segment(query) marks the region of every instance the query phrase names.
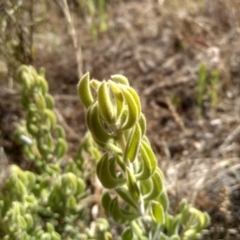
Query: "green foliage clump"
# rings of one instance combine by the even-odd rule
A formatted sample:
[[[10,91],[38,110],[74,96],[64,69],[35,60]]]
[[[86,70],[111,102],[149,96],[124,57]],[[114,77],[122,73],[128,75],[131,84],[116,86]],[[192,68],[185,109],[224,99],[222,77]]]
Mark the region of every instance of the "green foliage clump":
[[[90,80],[89,74],[87,72],[79,82],[78,91],[80,99],[86,109],[86,122],[89,130],[94,140],[104,152],[97,164],[96,173],[105,190],[102,196],[102,205],[106,212],[118,223],[123,225],[122,239],[158,239],[162,240],[169,239],[182,239],[187,240],[194,239],[198,239],[202,230],[209,224],[209,216],[196,209],[191,206],[184,200],[180,203],[179,210],[179,214],[173,216],[168,213],[169,203],[167,193],[164,187],[164,176],[161,170],[157,165],[157,160],[152,150],[151,145],[146,135],[146,120],[141,110],[141,105],[139,97],[135,90],[130,86],[127,78],[121,75],[113,75],[110,80],[101,82],[94,79]]]
[[[102,206],[105,211],[123,230],[120,239],[125,240],[141,240],[145,239],[156,240],[192,240],[197,239],[201,236],[201,232],[209,223],[209,216],[191,206],[183,199],[179,205],[179,212],[175,217],[169,213],[169,202],[167,192],[164,186],[164,176],[158,165],[150,143],[146,135],[146,120],[142,112],[140,98],[134,89],[130,86],[127,78],[121,75],[113,75],[110,80],[101,82],[90,78],[88,73],[83,76],[78,85],[78,93],[81,101],[86,109],[86,121],[89,131],[79,148],[75,158],[70,160],[67,156],[67,144],[64,129],[58,124],[54,111],[54,100],[48,91],[48,85],[42,70],[39,74],[33,67],[22,66],[18,72],[18,79],[21,86],[21,101],[26,113],[26,120],[21,123],[16,133],[16,139],[22,144],[24,153],[28,161],[28,170],[23,170],[14,165],[10,166],[10,175],[4,184],[0,193],[0,238],[4,240],[64,239],[69,240],[86,239],[107,240],[114,239],[109,230],[109,220],[101,218],[94,219],[94,227],[89,227],[91,223],[90,210],[86,198],[91,193],[89,188],[84,182],[95,173],[104,188],[102,196]],[[89,171],[86,167],[86,153],[96,166],[95,170]]]
[[[86,152],[93,155],[94,147],[89,151],[89,142],[88,137],[84,140],[75,159],[66,159],[67,145],[64,129],[57,124],[56,117],[54,113],[54,101],[52,97],[48,92],[48,85],[45,79],[43,71],[39,74],[31,67],[23,66],[18,73],[18,79],[21,86],[22,104],[26,112],[26,120],[19,127],[16,133],[16,137],[19,142],[23,144],[23,151],[29,162],[29,171],[25,171],[14,165],[10,165],[10,176],[6,181],[0,194],[0,239],[9,240],[57,239],[92,239],[92,235],[100,239],[104,239],[108,229],[108,222],[100,219],[97,220],[97,225],[94,232],[89,229],[90,221],[90,213],[83,201],[89,193],[86,188],[85,184],[85,180],[81,170],[83,165],[81,156]]]

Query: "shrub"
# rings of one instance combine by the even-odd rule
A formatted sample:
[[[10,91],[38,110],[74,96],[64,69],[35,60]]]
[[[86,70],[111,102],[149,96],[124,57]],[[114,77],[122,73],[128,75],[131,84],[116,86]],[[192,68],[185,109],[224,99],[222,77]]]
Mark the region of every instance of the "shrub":
[[[16,137],[23,145],[23,151],[30,164],[30,169],[25,171],[14,165],[11,165],[11,173],[0,194],[0,239],[24,239],[28,240],[37,239],[92,239],[103,240],[112,239],[107,219],[99,218],[95,220],[96,228],[90,228],[90,212],[85,200],[90,193],[89,188],[85,183],[88,175],[84,166],[86,161],[84,157],[87,152],[92,159],[98,160],[96,167],[96,174],[104,188],[102,196],[102,205],[107,214],[122,228],[121,239],[125,240],[132,239],[158,239],[162,240],[169,239],[173,240],[180,239],[199,239],[202,230],[208,225],[209,221],[208,215],[192,207],[183,199],[179,205],[179,213],[173,217],[169,212],[169,203],[167,193],[164,186],[164,177],[162,171],[157,165],[157,161],[146,134],[146,120],[141,110],[140,98],[134,89],[130,87],[127,78],[121,75],[113,75],[110,80],[101,82],[94,79],[90,80],[88,73],[83,76],[78,85],[78,93],[81,101],[86,109],[86,121],[89,131],[83,141],[75,158],[67,159],[67,144],[63,128],[57,124],[56,117],[54,113],[54,100],[48,92],[48,85],[43,72],[37,73],[32,67],[22,66],[17,74],[21,86],[22,104],[26,112],[26,120],[21,123],[16,133]]]

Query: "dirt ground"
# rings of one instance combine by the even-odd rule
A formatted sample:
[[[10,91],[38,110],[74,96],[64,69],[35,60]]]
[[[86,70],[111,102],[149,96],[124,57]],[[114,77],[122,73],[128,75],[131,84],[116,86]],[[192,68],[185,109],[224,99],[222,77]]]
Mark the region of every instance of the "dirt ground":
[[[88,22],[77,9],[75,1],[69,1],[78,38],[82,48],[83,70],[90,72],[92,78],[101,79],[109,78],[113,74],[119,73],[127,76],[131,84],[139,93],[148,125],[148,134],[165,175],[173,213],[181,197],[186,197],[194,206],[209,213],[211,217],[211,226],[205,232],[205,239],[240,239],[240,101],[240,1],[236,0],[229,1],[219,0],[194,2],[189,0],[161,1],[132,1],[114,1],[108,8],[107,31],[98,33],[98,38],[93,41]],[[71,39],[67,33],[67,25],[63,15],[59,9],[52,7],[47,15],[48,21],[37,28],[34,37],[34,57],[32,65],[38,69],[43,66],[46,70],[46,75],[50,85],[50,90],[56,101],[56,110],[59,121],[65,127],[70,145],[70,156],[86,131],[83,109],[77,97],[76,86],[78,79],[76,61]],[[17,104],[18,94],[1,83],[0,98],[1,96],[0,112],[2,139],[6,154],[10,160],[21,164],[20,148],[13,142],[12,133],[22,115],[21,107]],[[206,86],[202,93],[198,91],[200,75],[199,70],[203,64],[207,68]],[[219,75],[218,81],[214,84],[212,75],[215,70]],[[197,100],[202,97],[202,104]],[[213,95],[216,101],[212,103]]]

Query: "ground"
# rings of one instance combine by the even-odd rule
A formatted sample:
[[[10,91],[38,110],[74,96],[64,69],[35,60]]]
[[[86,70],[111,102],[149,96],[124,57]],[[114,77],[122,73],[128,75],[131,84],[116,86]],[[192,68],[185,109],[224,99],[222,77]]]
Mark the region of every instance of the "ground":
[[[113,74],[119,73],[125,75],[140,95],[144,113],[148,124],[147,132],[166,178],[166,183],[172,205],[172,211],[182,197],[186,197],[197,208],[209,212],[212,223],[205,236],[211,239],[240,239],[240,174],[239,170],[240,138],[239,119],[240,107],[240,19],[239,15],[240,3],[236,0],[230,2],[219,0],[194,3],[190,0],[180,1],[132,1],[114,1],[107,8],[107,28],[105,32],[99,31],[94,40],[88,21],[79,12],[75,1],[69,1],[70,10],[73,15],[77,38],[81,46],[84,72],[89,71],[92,78],[107,79]],[[65,127],[70,145],[70,156],[86,131],[83,107],[77,97],[76,86],[78,82],[77,66],[71,38],[67,32],[67,25],[61,10],[50,4],[47,21],[37,27],[34,36],[34,55],[32,65],[38,69],[44,66],[51,91],[56,101],[56,111],[59,122]],[[12,134],[22,115],[16,84],[9,88],[9,80],[1,83],[0,98],[1,96],[0,112],[2,139],[2,144],[9,160],[24,165],[24,161],[19,148],[13,140]],[[205,83],[201,83],[200,69],[206,70]]]

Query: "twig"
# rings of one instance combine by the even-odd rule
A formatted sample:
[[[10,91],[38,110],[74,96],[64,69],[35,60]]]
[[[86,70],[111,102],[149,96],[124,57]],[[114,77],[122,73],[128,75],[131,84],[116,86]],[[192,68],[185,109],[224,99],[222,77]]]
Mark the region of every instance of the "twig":
[[[174,105],[172,103],[170,99],[168,98],[170,97],[166,97],[165,99],[166,103],[167,104],[170,111],[175,121],[183,132],[186,134],[187,133],[184,123],[179,115],[176,110]]]

